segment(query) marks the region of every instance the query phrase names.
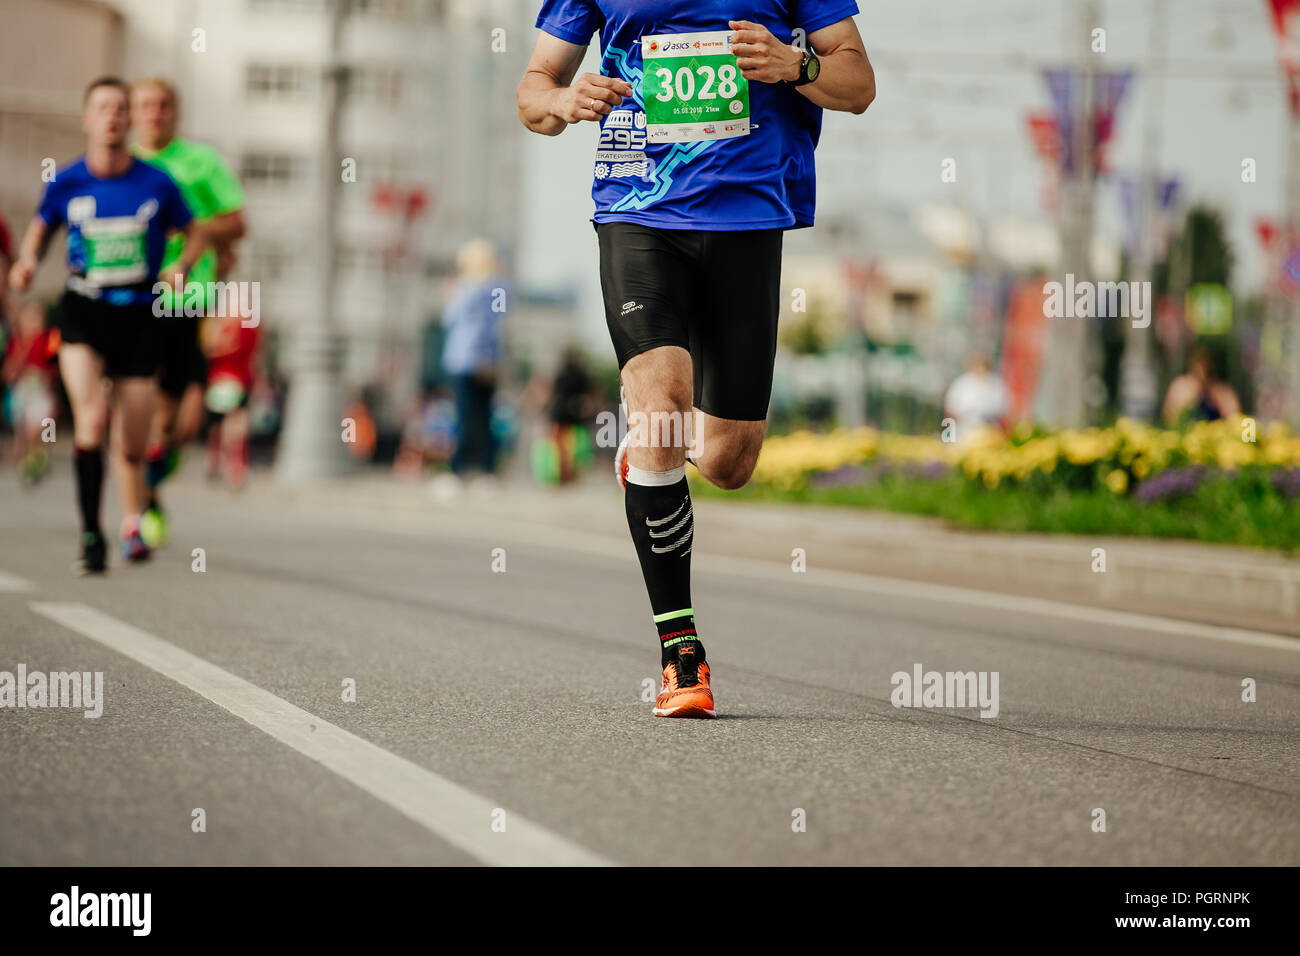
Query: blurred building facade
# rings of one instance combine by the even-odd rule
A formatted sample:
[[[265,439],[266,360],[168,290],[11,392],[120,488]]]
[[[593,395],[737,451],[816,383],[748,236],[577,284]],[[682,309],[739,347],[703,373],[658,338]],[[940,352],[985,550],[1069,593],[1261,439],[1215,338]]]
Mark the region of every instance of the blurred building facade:
[[[16,243],[32,216],[46,182],[41,176],[51,160],[59,167],[83,150],[79,119],[84,86],[95,77],[116,71],[121,64],[125,32],[124,19],[116,9],[98,0],[6,0],[0,10],[0,29],[3,33],[3,53],[0,57],[0,208]],[[37,294],[52,295],[62,286],[64,277],[51,268],[38,277]],[[18,42],[20,37],[43,37],[60,44],[55,56],[48,45]],[[61,250],[61,238],[49,253],[55,257]]]
[[[510,257],[517,243],[521,174],[513,91],[527,58],[531,38],[501,28],[519,23],[524,0],[348,0],[340,56],[348,72],[338,144],[352,169],[341,170],[336,297],[338,327],[347,340],[344,375],[354,385],[381,383],[402,392],[415,388],[422,328],[438,313],[459,244],[474,236],[488,236]],[[261,283],[261,307],[268,333],[277,337],[308,321],[320,275],[315,258],[317,175],[322,150],[322,69],[329,41],[325,0],[5,0],[3,28],[8,36],[58,37],[57,56],[46,47],[7,44],[0,71],[0,207],[17,233],[27,221],[42,189],[41,160],[50,156],[61,166],[83,150],[78,121],[82,90],[96,75],[167,76],[181,96],[181,135],[216,145],[244,182],[249,233],[237,268],[238,278]],[[51,295],[62,281],[57,269],[46,268],[37,289]]]
[[[787,237],[783,327],[799,325],[791,291],[803,287],[823,332],[841,333],[823,352],[867,351],[859,361],[791,375],[813,384],[834,382],[844,421],[856,421],[851,395],[882,381],[932,403],[959,368],[967,345],[992,345],[1009,311],[1009,281],[1043,269],[1059,280],[1066,269],[1050,182],[1023,121],[1048,100],[1041,72],[1064,58],[1072,4],[989,0],[968,7],[919,2],[864,9],[858,20],[877,70],[882,95],[865,118],[828,113],[819,154],[819,226]],[[556,139],[531,136],[516,121],[513,91],[528,57],[539,0],[350,0],[340,48],[350,78],[340,125],[342,155],[355,161],[355,181],[340,186],[336,303],[350,384],[382,383],[400,405],[417,380],[422,326],[437,315],[457,246],[477,234],[497,240],[515,271],[507,324],[514,353],[543,368],[574,338],[598,359],[612,361],[604,326],[589,194],[595,128],[584,123]],[[76,115],[85,81],[102,72],[173,77],[182,92],[182,134],[216,144],[238,170],[247,191],[249,229],[238,277],[261,280],[263,313],[273,336],[312,321],[320,274],[315,241],[323,107],[321,68],[329,46],[327,0],[5,0],[6,36],[58,37],[57,56],[37,46],[0,57],[0,207],[19,230],[36,202],[40,158],[52,155],[62,164],[81,148]],[[1253,248],[1256,219],[1280,212],[1276,111],[1282,105],[1263,0],[1186,0],[1188,15],[1172,19],[1161,75],[1169,89],[1153,118],[1164,128],[1155,171],[1183,182],[1185,194],[1221,208],[1240,266],[1233,280],[1247,296],[1259,288],[1265,272]],[[1110,37],[1106,68],[1147,70],[1149,4],[1099,3]],[[1114,182],[1098,182],[1091,278],[1118,278],[1125,223]],[[1141,75],[1117,121],[1112,165],[1132,171],[1142,162],[1136,111],[1150,87]],[[1260,157],[1260,182],[1242,183],[1241,156]],[[786,355],[813,355],[785,334]],[[592,48],[582,69],[599,70],[599,52]],[[57,270],[45,269],[41,283],[58,285]]]

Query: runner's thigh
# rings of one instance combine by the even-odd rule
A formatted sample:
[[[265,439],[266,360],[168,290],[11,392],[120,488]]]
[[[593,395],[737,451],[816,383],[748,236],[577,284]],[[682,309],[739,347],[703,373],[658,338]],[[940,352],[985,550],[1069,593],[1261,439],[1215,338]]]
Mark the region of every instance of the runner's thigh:
[[[776,350],[783,232],[779,230],[708,232],[696,277],[696,307],[691,330],[695,380],[695,406],[715,417],[734,420],[759,421],[767,418]]]
[[[597,224],[600,253],[600,272],[607,324],[621,370],[633,356],[661,346],[689,347],[689,311],[691,307],[691,269],[680,237],[669,231],[620,222]]]

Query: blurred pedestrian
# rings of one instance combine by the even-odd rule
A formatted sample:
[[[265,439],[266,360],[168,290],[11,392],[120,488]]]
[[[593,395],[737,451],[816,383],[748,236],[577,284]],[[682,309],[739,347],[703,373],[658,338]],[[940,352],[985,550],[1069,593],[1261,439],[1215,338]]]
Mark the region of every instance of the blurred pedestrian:
[[[967,369],[952,382],[945,396],[944,405],[945,414],[954,420],[957,440],[963,443],[983,428],[1000,426],[1009,409],[1009,394],[1002,380],[992,369],[992,363],[987,353],[981,350],[974,350],[967,356]]]
[[[394,472],[402,477],[415,478],[423,477],[428,468],[439,466],[449,461],[456,445],[456,420],[454,406],[445,389],[435,388],[427,391],[410,411],[403,425],[400,445],[394,463]]]
[[[1214,354],[1203,346],[1193,351],[1188,360],[1187,372],[1175,378],[1167,390],[1163,410],[1163,418],[1168,426],[1175,427],[1188,421],[1214,421],[1242,414],[1240,402],[1233,388],[1219,378]]]
[[[372,461],[376,450],[378,437],[373,410],[376,403],[371,389],[363,388],[355,394],[344,410],[344,419],[347,424],[348,432],[347,448],[360,463],[366,464]]]
[[[443,320],[446,331],[442,365],[452,380],[457,416],[457,446],[451,462],[453,473],[463,477],[473,455],[484,474],[495,473],[497,446],[492,430],[492,408],[503,356],[501,317],[504,311],[505,291],[499,259],[492,243],[484,238],[465,243],[457,257],[459,279],[446,305]]]
[[[246,325],[238,315],[210,315],[202,325],[204,352],[207,360],[208,372],[204,401],[207,410],[209,475],[224,470],[226,482],[234,489],[241,489],[248,475],[250,423],[249,405],[254,381],[254,361],[260,338],[260,325]]]
[[[596,399],[593,393],[593,382],[580,352],[574,347],[565,348],[556,375],[549,381],[540,382],[540,390],[545,389],[544,410],[547,423],[546,432],[533,444],[532,457],[534,474],[538,481],[547,484],[567,484],[577,479],[590,464],[592,456],[592,444],[589,426],[596,411]]]
[[[13,263],[13,252],[11,235],[4,217],[0,214],[0,276],[7,276],[10,268]],[[5,295],[3,290],[0,290],[0,324],[5,319],[4,303]]]
[[[0,380],[7,386],[6,405],[7,417],[15,432],[10,459],[19,462],[20,473],[26,482],[36,484],[47,472],[49,458],[42,435],[47,423],[53,421],[57,408],[54,359],[58,349],[59,333],[47,328],[44,310],[37,302],[29,302],[18,308],[13,332],[6,345]]]

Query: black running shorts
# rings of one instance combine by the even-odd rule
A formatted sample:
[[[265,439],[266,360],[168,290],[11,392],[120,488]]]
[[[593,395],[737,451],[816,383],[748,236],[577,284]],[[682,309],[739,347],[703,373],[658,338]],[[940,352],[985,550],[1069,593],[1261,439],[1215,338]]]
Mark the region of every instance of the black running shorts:
[[[620,368],[636,355],[659,346],[678,346],[690,351],[694,370],[694,405],[719,419],[757,421],[767,419],[777,340],[783,231],[779,229],[744,231],[666,230],[624,222],[596,223],[600,252],[600,271],[607,323]]]
[[[159,387],[164,394],[179,399],[191,385],[204,385],[207,379],[208,365],[199,343],[199,318],[183,316],[163,316],[158,320],[159,324],[161,369],[159,375]]]
[[[154,316],[150,304],[114,305],[98,299],[91,299],[68,289],[61,298],[56,323],[63,343],[89,345],[104,361],[104,375],[111,378],[132,377],[154,377],[159,364],[158,318]]]

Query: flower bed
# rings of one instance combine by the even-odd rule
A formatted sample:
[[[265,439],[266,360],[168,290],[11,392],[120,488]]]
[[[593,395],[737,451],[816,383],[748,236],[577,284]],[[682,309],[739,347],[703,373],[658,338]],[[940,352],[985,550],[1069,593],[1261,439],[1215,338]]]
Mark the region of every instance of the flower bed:
[[[805,431],[768,438],[746,494],[750,497],[846,504],[941,516],[967,527],[1009,530],[1171,536],[1294,549],[1300,545],[1300,439],[1279,422],[1253,432],[1249,419],[1196,424],[1178,432],[1121,420],[1111,427],[1048,432],[1023,428],[1007,438],[990,430],[959,446],[933,437],[902,436],[865,429],[818,434]]]

